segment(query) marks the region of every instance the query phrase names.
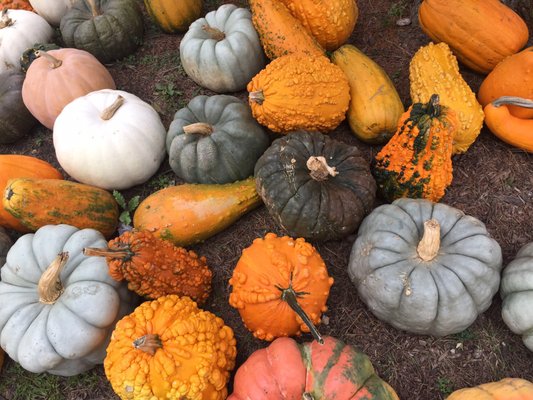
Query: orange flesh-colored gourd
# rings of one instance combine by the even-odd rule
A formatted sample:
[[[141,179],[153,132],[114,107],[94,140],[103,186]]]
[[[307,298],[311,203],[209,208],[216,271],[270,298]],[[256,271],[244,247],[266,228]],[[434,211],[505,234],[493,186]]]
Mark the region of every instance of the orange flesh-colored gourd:
[[[257,338],[270,341],[277,337],[297,335],[311,331],[318,341],[319,335],[311,325],[320,323],[321,314],[327,310],[326,303],[333,280],[328,274],[325,263],[314,247],[302,238],[294,239],[287,236],[278,237],[273,233],[267,233],[265,237],[255,239],[252,245],[244,249],[229,282],[233,287],[229,300],[230,305],[237,308],[245,325]],[[303,311],[298,313],[293,309],[295,301]],[[304,314],[311,320],[306,324]]]
[[[10,179],[27,177],[32,178],[64,179],[62,174],[55,168],[47,162],[31,156],[8,154],[2,154],[0,157],[0,189],[3,194],[7,183]],[[22,233],[30,232],[30,229],[24,226],[21,222],[2,207],[0,205],[0,226],[15,230]]]
[[[446,400],[529,400],[533,399],[533,383],[524,379],[516,378],[505,378],[499,381],[486,383],[475,387],[462,389],[452,392]]]
[[[32,6],[31,5],[28,0],[2,0],[0,3],[0,10],[3,9],[20,9],[30,11],[34,11]]]
[[[212,274],[207,265],[205,257],[199,257],[196,253],[174,245],[158,237],[151,232],[146,230],[140,231],[133,230],[124,232],[118,237],[110,241],[105,249],[88,248],[84,249],[84,254],[91,256],[105,256],[108,264],[110,276],[117,281],[127,280],[129,289],[142,296],[152,299],[171,294],[190,297],[199,303],[204,303],[210,292]]]
[[[167,33],[174,33],[187,31],[189,25],[201,16],[203,4],[203,0],[182,0],[178,1],[172,0],[144,0],[145,6],[149,14],[163,31]]]

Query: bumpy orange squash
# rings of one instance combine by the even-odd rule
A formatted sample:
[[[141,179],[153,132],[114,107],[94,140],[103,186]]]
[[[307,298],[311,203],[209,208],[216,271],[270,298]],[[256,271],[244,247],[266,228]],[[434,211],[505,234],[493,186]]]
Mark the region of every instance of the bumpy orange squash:
[[[486,383],[475,387],[462,389],[452,392],[446,400],[529,400],[533,399],[533,383],[524,379],[516,378],[505,378],[499,381]]]
[[[12,9],[21,9],[29,11],[34,11],[32,6],[31,5],[28,0],[1,0],[0,3],[0,9],[5,9],[3,8]]]
[[[144,0],[144,3],[149,14],[161,29],[165,32],[170,33],[183,32],[187,30],[190,24],[201,16],[203,4],[203,0]]]

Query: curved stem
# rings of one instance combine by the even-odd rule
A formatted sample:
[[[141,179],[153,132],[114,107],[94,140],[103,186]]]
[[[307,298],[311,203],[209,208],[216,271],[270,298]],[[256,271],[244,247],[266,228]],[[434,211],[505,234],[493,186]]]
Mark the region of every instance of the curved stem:
[[[533,108],[533,100],[528,99],[519,97],[511,96],[502,96],[492,101],[493,106],[495,107],[499,107],[502,105],[512,105],[527,108]]]
[[[423,236],[419,243],[417,247],[417,252],[420,258],[425,261],[430,261],[438,254],[440,247],[440,225],[436,219],[432,219],[424,222],[424,231]]]
[[[335,176],[339,174],[335,167],[331,167],[329,166],[325,157],[321,156],[312,156],[307,160],[306,165],[310,172],[310,176],[317,181],[322,181],[326,180],[330,176]]]
[[[86,0],[90,8],[93,17],[97,17],[97,16],[101,15],[101,14],[100,10],[96,7],[95,0]]]
[[[69,256],[67,252],[63,252],[58,254],[58,255],[46,269],[39,280],[38,285],[39,301],[44,304],[54,304],[56,300],[60,297],[64,290],[62,283],[59,276],[63,268],[67,263]]]
[[[86,256],[96,256],[109,258],[114,259],[119,259],[126,260],[130,259],[135,254],[126,248],[124,249],[115,250],[107,248],[103,249],[99,248],[93,248],[87,247],[89,248],[83,248],[83,254]]]
[[[49,54],[45,51],[41,50],[37,50],[36,52],[35,50],[35,56],[38,57],[43,57],[50,63],[50,67],[54,69],[58,68],[62,65],[62,61],[56,58]]]
[[[153,356],[156,353],[157,349],[162,348],[162,344],[161,340],[159,336],[155,334],[147,334],[137,339],[133,343],[133,347],[140,350]]]
[[[249,100],[253,102],[257,103],[261,105],[264,102],[265,98],[262,90],[258,90],[260,91],[254,91],[249,93]]]
[[[441,113],[441,107],[439,103],[440,99],[438,94],[433,94],[430,98],[429,102],[428,103],[427,113],[431,118],[438,117]]]
[[[216,28],[214,28],[206,24],[201,27],[210,37],[211,38],[217,41],[221,41],[222,40],[226,37],[225,33],[220,30]]]
[[[120,95],[119,94],[117,98],[110,106],[103,110],[100,116],[102,120],[107,120],[111,119],[118,109],[122,106],[125,101],[124,97]]]
[[[211,134],[214,130],[213,126],[207,123],[203,122],[196,122],[198,123],[193,123],[185,126],[182,128],[185,134],[198,134],[207,136]]]

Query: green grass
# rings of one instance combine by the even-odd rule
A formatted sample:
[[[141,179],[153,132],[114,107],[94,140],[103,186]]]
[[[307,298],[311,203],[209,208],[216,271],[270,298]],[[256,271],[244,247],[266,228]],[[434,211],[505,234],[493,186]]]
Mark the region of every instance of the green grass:
[[[454,390],[453,385],[449,379],[445,377],[439,377],[436,382],[439,392],[446,396],[447,395],[451,394]]]

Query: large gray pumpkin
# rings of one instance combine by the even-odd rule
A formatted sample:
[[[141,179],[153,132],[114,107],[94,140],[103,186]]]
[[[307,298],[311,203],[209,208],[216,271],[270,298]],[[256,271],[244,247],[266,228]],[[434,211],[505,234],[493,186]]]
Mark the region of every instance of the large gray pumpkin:
[[[166,144],[171,168],[176,174],[187,182],[196,183],[221,184],[230,183],[247,178],[253,174],[255,163],[269,145],[269,140],[268,136],[252,116],[249,106],[235,97],[227,95],[220,95],[210,96],[200,95],[192,99],[186,107],[177,111],[167,133]]]
[[[400,329],[415,333],[442,336],[459,332],[467,328],[484,311],[490,306],[494,294],[498,291],[502,261],[501,247],[489,235],[484,224],[474,217],[465,215],[462,211],[441,203],[433,203],[427,200],[403,198],[377,208],[363,221],[352,249],[348,269],[349,276],[356,285],[360,297],[377,317]]]
[[[265,59],[258,35],[251,21],[251,14],[249,10],[244,8],[239,8],[231,4],[224,4],[215,11],[208,12],[205,17],[197,20],[191,24],[180,44],[180,56],[182,65],[188,76],[201,86],[219,93],[232,92],[244,89],[248,83],[265,65]]]
[[[515,333],[522,335],[523,342],[529,350],[533,351],[533,242],[522,247],[514,258],[504,270],[502,274],[500,293],[503,300],[502,309],[502,317],[507,326]]]

